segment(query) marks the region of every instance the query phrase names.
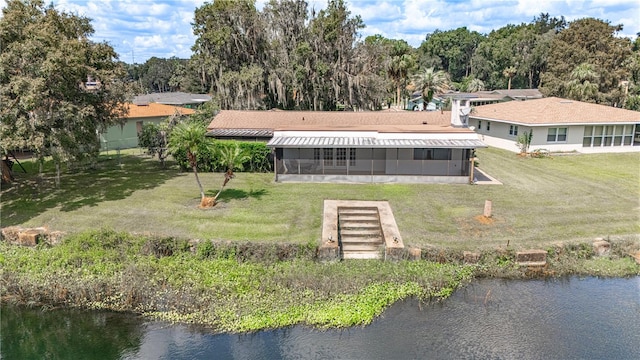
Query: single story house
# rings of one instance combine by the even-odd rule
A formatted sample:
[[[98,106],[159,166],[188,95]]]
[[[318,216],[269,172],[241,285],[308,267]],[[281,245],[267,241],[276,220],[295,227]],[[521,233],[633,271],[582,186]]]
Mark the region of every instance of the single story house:
[[[442,109],[445,107],[445,100],[435,95],[432,99],[427,105],[426,110],[424,107],[424,100],[422,92],[418,91],[413,93],[411,99],[408,100],[406,110],[415,111],[434,111]]]
[[[114,125],[110,127],[104,132],[99,134],[101,145],[101,150],[115,150],[133,148],[138,147],[138,135],[142,130],[142,124],[151,122],[158,124],[174,114],[185,115],[190,115],[194,113],[194,110],[180,107],[155,103],[141,104],[127,103],[128,112],[123,125]]]
[[[441,183],[470,183],[473,179],[473,167],[474,149],[486,146],[478,139],[478,135],[464,125],[461,119],[452,112],[418,112],[396,111],[358,112],[253,111],[237,111],[223,110],[214,118],[209,126],[209,136],[220,138],[253,139],[270,137],[267,145],[274,151],[274,166],[276,181],[315,182],[367,182],[380,183],[393,182],[416,183],[436,182]]]
[[[452,91],[435,96],[428,105],[426,110],[431,111],[441,109],[445,107],[447,98],[466,98],[469,102],[469,106],[473,107],[517,100],[526,100],[543,98],[543,95],[536,89],[497,89],[497,90],[470,92],[460,92]],[[421,111],[424,110],[422,95],[420,91],[412,93],[412,97],[408,103],[407,110]]]
[[[554,97],[521,101],[514,101],[475,107],[469,115],[469,125],[479,134],[482,141],[488,145],[516,152],[521,151],[515,142],[520,134],[533,132],[529,150],[543,149],[553,152],[579,152],[583,153],[626,152],[640,151],[640,112]]]
[[[498,97],[501,96],[504,98],[508,98],[512,100],[525,100],[538,99],[543,98],[542,93],[537,89],[498,89],[494,90],[486,90],[474,92],[478,97],[489,96],[494,96]]]

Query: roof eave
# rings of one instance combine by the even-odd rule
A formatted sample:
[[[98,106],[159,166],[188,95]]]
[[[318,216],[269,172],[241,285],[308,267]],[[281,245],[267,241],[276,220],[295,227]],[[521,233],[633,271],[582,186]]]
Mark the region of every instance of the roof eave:
[[[482,120],[498,122],[533,127],[564,126],[586,126],[599,125],[632,124],[636,124],[640,122],[636,121],[618,121],[596,122],[569,122],[539,123],[530,123],[512,120],[499,119],[470,115],[470,119],[471,118],[478,120]]]

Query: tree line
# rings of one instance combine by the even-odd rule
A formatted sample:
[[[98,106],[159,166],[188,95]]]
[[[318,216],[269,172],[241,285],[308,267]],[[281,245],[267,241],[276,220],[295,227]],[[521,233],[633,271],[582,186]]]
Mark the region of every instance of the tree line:
[[[425,72],[447,77],[443,88],[468,92],[505,88],[538,88],[545,96],[556,96],[640,110],[640,36],[634,40],[617,36],[623,27],[600,19],[586,18],[568,22],[562,17],[553,17],[543,12],[528,23],[510,24],[484,35],[463,27],[452,30],[437,30],[427,35],[419,47],[415,48],[402,39],[390,39],[377,35],[361,38],[359,33],[366,26],[360,17],[352,15],[343,0],[329,0],[325,9],[316,12],[303,0],[270,0],[261,11],[257,9],[253,0],[216,0],[195,9],[193,27],[196,38],[191,59],[166,59],[152,58],[143,64],[128,65],[130,79],[137,81],[145,91],[171,91],[204,92],[212,94],[223,109],[268,109],[273,108],[306,110],[379,109],[384,105],[399,104],[416,90],[426,94],[435,90],[424,87]]]

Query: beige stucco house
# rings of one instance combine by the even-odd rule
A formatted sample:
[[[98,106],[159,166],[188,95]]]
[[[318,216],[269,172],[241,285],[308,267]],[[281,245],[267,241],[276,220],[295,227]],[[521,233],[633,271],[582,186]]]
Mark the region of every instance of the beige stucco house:
[[[473,178],[473,150],[485,146],[474,132],[458,123],[452,125],[452,112],[421,112],[399,111],[355,112],[255,111],[239,111],[223,110],[214,118],[209,126],[209,136],[224,139],[267,140],[274,153],[274,166],[276,181],[340,182],[469,183]]]
[[[533,132],[530,150],[543,149],[553,152],[579,152],[583,153],[628,152],[640,151],[640,112],[554,97],[522,101],[514,101],[474,107],[470,112],[468,125],[476,131],[482,141],[488,145],[516,152],[520,150],[515,142],[519,134]]]

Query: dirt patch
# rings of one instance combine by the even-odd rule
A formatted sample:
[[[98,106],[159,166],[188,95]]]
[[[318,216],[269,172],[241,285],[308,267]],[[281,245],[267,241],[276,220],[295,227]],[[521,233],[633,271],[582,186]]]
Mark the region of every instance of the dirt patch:
[[[483,215],[478,215],[474,217],[475,218],[473,219],[482,224],[489,225],[493,224],[494,223],[494,219]]]

